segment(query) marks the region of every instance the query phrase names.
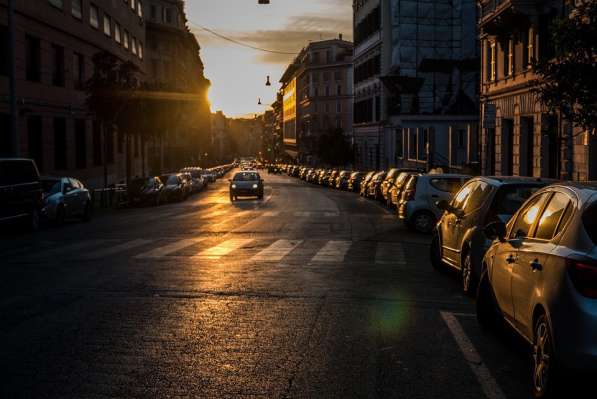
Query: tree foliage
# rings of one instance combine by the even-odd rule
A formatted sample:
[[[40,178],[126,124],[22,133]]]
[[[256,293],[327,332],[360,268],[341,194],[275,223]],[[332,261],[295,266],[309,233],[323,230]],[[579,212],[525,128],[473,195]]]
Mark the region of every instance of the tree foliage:
[[[352,146],[348,141],[345,136],[342,129],[332,129],[319,137],[317,144],[317,155],[321,161],[327,164],[335,166],[343,166],[353,162],[353,150]]]
[[[555,56],[541,61],[536,64],[536,71],[540,78],[537,93],[541,102],[553,113],[561,112],[562,116],[576,126],[585,129],[593,129],[597,124],[597,56],[596,52],[597,44],[597,1],[588,1],[578,5],[574,11],[570,14],[555,20],[551,29],[551,38],[555,51]]]

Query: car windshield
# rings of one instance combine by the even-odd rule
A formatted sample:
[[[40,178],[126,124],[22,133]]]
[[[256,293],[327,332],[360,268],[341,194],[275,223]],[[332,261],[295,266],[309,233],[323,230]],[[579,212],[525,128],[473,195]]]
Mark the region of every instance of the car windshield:
[[[498,215],[513,216],[527,199],[542,187],[538,185],[505,185],[500,188],[496,196],[494,203],[495,208],[494,212]]]
[[[250,172],[240,172],[242,173],[237,173],[234,177],[233,181],[256,181],[260,180],[260,177],[258,173]]]
[[[586,230],[589,236],[595,245],[597,245],[597,200],[595,200],[592,205],[589,206],[583,215],[583,223]]]
[[[177,185],[178,183],[178,179],[176,175],[168,175],[170,176],[165,176],[161,178],[162,181],[166,181],[166,185]]]
[[[43,190],[45,194],[51,195],[55,194],[61,191],[61,183],[60,179],[50,179],[46,180],[43,180],[42,183]]]
[[[32,161],[24,160],[4,160],[0,162],[0,186],[5,185],[19,184],[35,182],[39,182],[39,177],[37,169]]]

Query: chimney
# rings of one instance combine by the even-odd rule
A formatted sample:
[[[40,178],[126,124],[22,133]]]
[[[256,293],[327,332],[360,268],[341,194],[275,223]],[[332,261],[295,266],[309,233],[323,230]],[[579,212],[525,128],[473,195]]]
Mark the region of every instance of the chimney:
[[[343,35],[341,32],[339,35],[339,40],[343,40]]]

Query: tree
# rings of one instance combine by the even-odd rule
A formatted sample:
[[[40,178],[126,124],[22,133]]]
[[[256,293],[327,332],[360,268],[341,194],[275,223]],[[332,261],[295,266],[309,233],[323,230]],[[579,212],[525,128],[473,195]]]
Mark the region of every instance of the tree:
[[[352,162],[353,160],[353,149],[351,144],[346,139],[342,129],[331,129],[320,136],[317,142],[316,154],[322,162],[335,166],[343,166]]]
[[[536,90],[540,101],[554,114],[560,114],[564,119],[585,130],[593,130],[597,125],[597,58],[597,1],[587,1],[579,4],[571,14],[555,20],[551,29],[551,39],[555,49],[555,56],[542,60],[535,65],[539,80]]]

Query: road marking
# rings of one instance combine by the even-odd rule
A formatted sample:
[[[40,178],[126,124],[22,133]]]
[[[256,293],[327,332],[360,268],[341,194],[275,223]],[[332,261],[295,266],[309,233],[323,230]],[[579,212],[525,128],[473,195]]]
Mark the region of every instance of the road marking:
[[[324,212],[324,217],[336,217],[340,216],[339,212]]]
[[[192,218],[196,216],[200,216],[194,219],[206,219],[220,216],[226,213],[225,211],[219,210],[220,206],[215,206],[210,208],[201,210],[201,209],[196,210],[192,212],[183,213],[172,218],[175,219],[183,219]]]
[[[386,265],[397,264],[406,265],[406,259],[402,243],[392,242],[378,242],[375,259],[375,264],[382,264]]]
[[[273,262],[282,260],[285,256],[302,243],[302,240],[283,240],[278,240],[271,245],[254,256],[251,260],[254,261],[269,262]]]
[[[206,239],[204,238],[191,238],[189,239],[183,239],[167,245],[160,247],[154,249],[144,253],[139,254],[134,258],[141,259],[152,259],[161,258],[166,256],[174,252],[178,251],[196,244]]]
[[[277,217],[281,214],[280,213],[279,211],[267,211],[269,212],[264,212],[262,216],[265,217]]]
[[[134,240],[128,241],[122,244],[90,252],[82,255],[81,258],[84,259],[96,259],[101,258],[112,255],[122,252],[148,244],[154,241],[151,240],[141,239],[136,239]]]
[[[485,395],[489,399],[507,399],[499,386],[484,363],[481,357],[465,333],[460,323],[452,313],[446,312],[439,312],[453,336],[465,359],[478,380]]]
[[[223,242],[218,245],[200,252],[194,256],[195,258],[210,259],[218,259],[232,252],[253,241],[253,239],[230,239]]]
[[[48,259],[55,255],[59,255],[65,253],[74,252],[91,247],[100,245],[106,243],[106,240],[86,240],[70,245],[60,247],[52,249],[45,251],[43,250],[33,255],[38,257],[42,256]]]
[[[329,241],[325,246],[320,249],[317,253],[311,260],[312,263],[326,263],[343,262],[346,255],[352,244],[352,241]]]
[[[301,212],[294,212],[294,216],[297,217],[310,217],[312,214],[313,213],[308,211],[305,211]]]

